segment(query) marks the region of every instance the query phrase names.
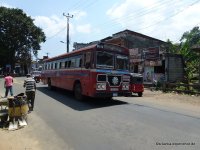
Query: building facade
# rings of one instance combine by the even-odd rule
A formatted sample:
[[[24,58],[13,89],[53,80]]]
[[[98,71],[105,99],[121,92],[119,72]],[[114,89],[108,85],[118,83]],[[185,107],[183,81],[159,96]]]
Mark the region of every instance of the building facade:
[[[115,44],[123,46],[128,48],[130,53],[130,72],[142,74],[145,82],[153,82],[153,80],[160,80],[158,79],[165,75],[165,69],[164,54],[166,51],[166,42],[160,40],[149,36],[145,35],[129,30],[126,30],[119,32],[112,35],[101,40],[99,41],[103,42]],[[85,44],[81,43],[75,43],[74,47],[76,51],[77,46],[78,48],[86,46],[95,43],[93,42]]]
[[[125,30],[114,34],[110,37],[108,37],[104,39],[102,39],[102,41],[109,43],[117,44],[128,48],[130,53],[130,72],[139,73],[143,74],[144,80],[146,82],[153,82],[153,80],[158,80],[162,77],[163,77],[165,73],[165,69],[164,54],[166,51],[166,42],[135,32],[129,30]]]

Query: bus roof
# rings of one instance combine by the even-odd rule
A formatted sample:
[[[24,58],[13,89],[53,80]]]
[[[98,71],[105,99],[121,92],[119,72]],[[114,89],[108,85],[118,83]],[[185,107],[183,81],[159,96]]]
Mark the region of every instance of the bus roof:
[[[96,48],[98,45],[104,45],[102,46],[108,45],[112,45],[116,47],[119,47],[121,51],[121,53],[128,54],[129,54],[129,52],[127,48],[114,44],[106,43],[99,42],[101,43],[91,45],[86,47],[81,48],[77,50],[75,50],[71,52],[62,54],[48,59],[43,60],[47,62],[63,58],[66,56],[72,55],[83,51],[87,51],[87,50]]]

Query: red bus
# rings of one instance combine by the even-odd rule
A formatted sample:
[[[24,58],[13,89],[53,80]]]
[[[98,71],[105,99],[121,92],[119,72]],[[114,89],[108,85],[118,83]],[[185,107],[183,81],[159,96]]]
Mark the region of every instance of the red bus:
[[[99,43],[90,46],[61,55],[51,58],[45,60],[42,73],[42,80],[44,84],[48,84],[48,87],[51,88],[56,87],[68,90],[73,91],[76,99],[80,100],[86,96],[100,98],[106,98],[110,99],[116,96],[125,96],[130,94],[130,89],[129,58],[129,53],[128,49],[120,46],[106,43]]]

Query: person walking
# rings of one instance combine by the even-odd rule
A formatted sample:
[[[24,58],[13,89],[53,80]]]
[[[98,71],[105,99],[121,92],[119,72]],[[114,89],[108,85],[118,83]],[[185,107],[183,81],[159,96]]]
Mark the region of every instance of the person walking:
[[[5,79],[4,86],[6,90],[5,91],[5,99],[8,95],[9,90],[10,91],[10,95],[13,96],[13,77],[9,75],[11,74],[9,73],[7,73],[5,78],[3,79]]]
[[[24,81],[24,87],[26,88],[25,92],[27,96],[27,100],[29,105],[29,110],[32,111],[33,111],[34,105],[35,96],[36,88],[36,83],[34,79],[32,78],[30,74],[27,74],[27,77]],[[31,107],[30,105],[31,103]]]

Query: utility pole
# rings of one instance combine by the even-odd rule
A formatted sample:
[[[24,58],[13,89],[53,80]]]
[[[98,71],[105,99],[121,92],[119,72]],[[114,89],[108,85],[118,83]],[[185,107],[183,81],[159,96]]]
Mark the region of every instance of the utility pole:
[[[64,15],[67,19],[67,33],[66,42],[67,54],[69,51],[69,18],[73,18],[73,15],[71,15],[70,17],[69,12],[66,16],[65,13],[63,13],[63,17]]]

